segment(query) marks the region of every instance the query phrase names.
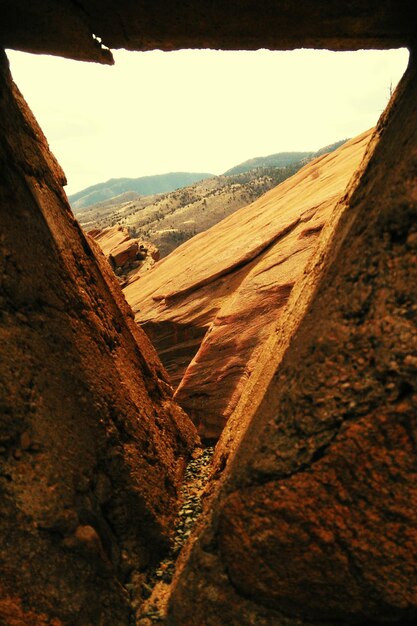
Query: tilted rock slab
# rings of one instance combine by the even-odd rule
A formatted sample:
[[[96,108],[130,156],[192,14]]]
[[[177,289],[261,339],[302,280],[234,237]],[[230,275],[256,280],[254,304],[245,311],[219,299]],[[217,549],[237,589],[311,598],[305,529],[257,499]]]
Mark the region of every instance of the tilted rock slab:
[[[0,305],[0,624],[106,626],[127,625],[131,616],[127,592],[122,585],[134,570],[142,570],[157,559],[167,544],[176,507],[177,489],[188,452],[196,440],[195,428],[178,405],[174,404],[166,373],[146,336],[136,325],[110,268],[95,244],[87,241],[71,212],[61,185],[65,179],[25,102],[11,81],[5,57],[2,53],[0,79]]]
[[[120,225],[111,226],[101,229],[97,228],[87,232],[87,234],[96,240],[106,257],[110,256],[114,250],[124,243],[128,242],[131,238],[128,229]]]
[[[317,238],[325,223],[331,216],[352,175],[359,165],[371,135],[369,131],[348,142],[334,152],[318,158],[268,193],[180,247],[160,262],[145,276],[132,280],[125,290],[125,294],[135,313],[135,319],[148,333],[178,388],[175,397],[199,427],[199,434],[207,439],[219,437],[241,394],[277,321],[285,306],[295,283],[303,274],[307,262],[315,248]]]
[[[417,148],[417,62],[412,52],[410,66],[370,142],[366,159],[335,216],[323,231],[305,277],[293,291],[290,301],[240,402],[216,448],[216,468],[226,465],[223,483],[197,536],[192,537],[174,583],[167,623],[171,626],[284,626],[417,623]]]
[[[120,225],[116,225],[100,229],[93,229],[87,232],[99,245],[114,271],[119,275],[125,275],[118,281],[124,284],[138,273],[146,271],[152,267],[159,258],[159,250],[154,244],[131,237],[127,228]]]
[[[355,50],[367,48],[389,48],[407,46],[415,36],[413,3],[409,0],[378,2],[366,0],[353,4],[351,0],[339,0],[334,4],[326,0],[305,0],[297,4],[290,0],[268,3],[267,10],[260,12],[256,0],[230,0],[226,3],[217,0],[214,6],[204,0],[194,0],[192,4],[184,7],[170,0],[168,6],[172,19],[161,19],[167,7],[167,0],[155,0],[151,3],[143,0],[121,0],[117,3],[104,3],[97,0],[84,0],[79,4],[67,1],[54,4],[49,0],[39,0],[35,3],[25,0],[1,0],[4,10],[4,18],[0,24],[0,41],[7,48],[15,48],[40,53],[56,54],[76,59],[112,63],[111,49],[122,48],[130,50],[169,50],[185,48],[243,49],[254,50],[261,48],[279,49],[320,48],[339,50]]]

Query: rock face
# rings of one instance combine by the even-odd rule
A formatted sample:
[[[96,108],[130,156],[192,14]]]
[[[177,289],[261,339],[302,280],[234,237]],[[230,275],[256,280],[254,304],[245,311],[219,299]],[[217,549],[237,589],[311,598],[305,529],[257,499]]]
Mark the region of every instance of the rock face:
[[[2,53],[0,79],[0,210],[0,335],[1,345],[0,356],[0,624],[111,626],[129,623],[130,610],[127,591],[122,587],[134,570],[141,570],[157,558],[167,543],[176,506],[177,490],[186,457],[196,440],[195,428],[173,400],[166,373],[144,333],[138,329],[108,264],[92,240],[89,244],[72,215],[61,185],[65,179],[36,123],[9,76],[6,59]]]
[[[412,52],[409,70],[368,149],[368,158],[344,199],[342,210],[324,227],[306,273],[293,289],[286,308],[215,450],[217,471],[225,466],[223,481],[181,560],[169,603],[168,626],[359,626],[411,626],[417,622],[416,380],[417,156],[417,78],[414,3],[408,1],[265,2],[262,9],[256,1],[174,4],[127,2],[114,3],[1,0],[0,43],[19,48],[111,63],[111,52],[98,42],[135,48],[216,47],[333,47],[340,49],[410,45]],[[13,91],[2,60],[0,79],[0,264],[1,332],[0,483],[0,621],[8,626],[126,626],[132,621],[126,594],[121,585],[133,567],[145,568],[164,542],[173,512],[180,459],[195,438],[191,426],[170,399],[162,368],[148,342],[134,326],[113,277],[74,223],[61,187],[62,174],[47,149],[42,135],[18,94]]]
[[[239,210],[215,226],[184,244],[138,280],[131,280],[125,294],[135,313],[135,319],[146,330],[177,387],[175,397],[199,427],[200,435],[207,439],[218,438],[227,420],[232,413],[251,373],[287,302],[294,285],[303,274],[307,262],[315,247],[317,237],[337,206],[353,173],[358,167],[372,133],[369,131],[348,142],[334,152],[314,160],[292,177],[251,204]]]
[[[315,257],[271,340],[247,393],[229,422],[246,418],[246,432],[234,432],[238,441],[233,449],[225,432],[217,447],[217,463],[227,463],[226,478],[198,540],[191,544],[189,557],[178,576],[170,606],[169,626],[243,626],[251,624],[297,626],[309,624],[414,624],[417,619],[417,486],[417,386],[417,203],[416,199],[417,91],[417,65],[413,59],[389,109],[380,121],[368,153],[369,161],[350,187],[342,214],[323,231]]]
[[[25,0],[1,0],[2,20],[0,27],[0,42],[6,47],[65,56],[78,59],[112,63],[110,48],[122,48],[133,50],[196,48],[257,49],[261,47],[274,49],[315,48],[327,48],[337,50],[352,50],[366,48],[385,48],[407,46],[415,39],[414,18],[414,3],[410,0],[364,0],[360,2],[349,0],[303,0],[297,4],[290,0],[265,0],[264,10],[260,12],[257,0],[230,0],[226,3],[221,0],[214,0],[209,4],[202,0],[195,0],[192,4],[180,5],[172,0],[157,0],[153,2],[121,0],[116,4],[85,0],[76,3],[64,0],[57,5],[48,0],[39,0],[35,3]],[[171,19],[160,19],[167,14]]]
[[[139,240],[130,236],[128,229],[119,225],[102,229],[95,229],[88,232],[89,235],[95,239],[118,277],[121,285],[125,285],[128,281],[139,277],[139,274],[148,270],[159,260],[159,252],[156,246],[149,242]]]

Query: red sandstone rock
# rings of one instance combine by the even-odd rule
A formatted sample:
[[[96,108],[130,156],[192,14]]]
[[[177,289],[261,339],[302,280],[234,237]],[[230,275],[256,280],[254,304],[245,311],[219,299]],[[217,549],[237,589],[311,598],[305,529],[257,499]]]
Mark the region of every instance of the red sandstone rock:
[[[255,383],[239,409],[253,423],[228,473],[229,497],[217,504],[209,528],[201,535],[175,587],[168,618],[169,626],[306,626],[321,597],[328,624],[416,624],[415,577],[415,402],[416,236],[416,76],[414,67],[404,94],[380,127],[382,142],[332,235],[321,239],[320,255],[302,284],[306,297],[299,297],[277,330],[277,341],[268,344],[269,370],[264,356]],[[105,449],[91,425],[102,419],[123,458],[131,432],[117,410],[110,417],[105,410],[123,405],[117,384],[129,385],[129,376],[142,368],[128,368],[132,351],[123,339],[110,356],[101,338],[116,339],[100,310],[114,284],[92,268],[100,263],[82,237],[77,239],[55,178],[60,172],[45,150],[41,159],[35,142],[41,133],[26,115],[23,126],[8,108],[8,90],[2,83],[0,127],[7,141],[1,143],[2,174],[0,200],[9,209],[2,214],[1,245],[2,368],[1,455],[6,459],[1,478],[1,575],[13,589],[0,588],[0,619],[9,626],[61,626],[62,620],[50,615],[66,592],[61,578],[74,570],[85,590],[85,604],[80,608],[78,593],[67,594],[64,605],[80,624],[128,624],[119,583],[112,588],[105,569],[94,566],[80,555],[56,560],[60,533],[72,533],[79,521],[64,506],[49,531],[31,527],[42,490],[56,503],[64,502],[72,488],[62,480],[62,468],[68,470],[67,447],[82,469],[88,467],[89,455]],[[1,4],[0,42],[25,49],[105,60],[112,57],[92,35],[99,32],[110,46],[173,47],[187,44],[221,46],[334,46],[338,48],[415,44],[413,2],[274,2],[261,12],[258,3],[195,3],[174,13],[174,19],[159,20],[162,3],[119,3],[111,8],[92,0],[82,4],[7,0]],[[77,493],[105,505],[97,520],[105,518],[107,485],[97,474],[93,494],[86,474],[76,477]],[[43,449],[36,433],[28,432],[27,421],[36,425],[46,441],[55,435],[56,453]],[[286,548],[292,579],[275,558],[278,544]],[[79,289],[62,289],[69,269],[78,258],[82,260],[72,275]],[[147,390],[158,396],[161,386],[153,376],[155,361],[148,373]],[[238,568],[237,556],[243,554],[233,532],[246,542],[245,567]],[[88,410],[76,396],[85,378]],[[116,360],[121,373],[118,380],[103,363]],[[126,515],[126,533],[136,520],[120,506],[119,519]],[[294,538],[313,541],[303,553]],[[351,607],[340,594],[344,576]],[[284,614],[266,604],[285,605],[290,613]],[[307,589],[318,580],[316,597]],[[309,557],[318,553],[322,569]],[[341,564],[342,576],[329,565]],[[348,529],[350,543],[340,543]],[[79,350],[74,349],[75,337],[80,337]],[[329,516],[322,518],[322,501]],[[341,502],[348,515],[340,515]],[[247,506],[255,506],[253,518]]]
[[[63,626],[63,622],[55,618],[51,620],[47,615],[38,613],[31,610],[26,610],[22,605],[22,600],[15,596],[9,596],[5,594],[3,589],[0,586],[0,625],[5,626]]]
[[[330,154],[319,158],[306,166],[295,175],[248,206],[239,210],[215,226],[185,243],[155,266],[153,270],[125,288],[125,296],[136,314],[135,319],[147,331],[178,388],[175,397],[197,424],[201,435],[206,438],[217,438],[231,415],[262,350],[287,302],[294,284],[302,276],[319,234],[337,206],[352,175],[363,157],[371,132],[367,132]]]
[[[113,250],[117,248],[121,243],[128,242],[131,238],[128,229],[120,225],[113,226],[110,226],[103,229],[91,229],[87,234],[95,239],[99,244],[105,256],[109,257]]]
[[[176,583],[168,618],[169,626],[306,626],[318,602],[308,589],[317,576],[327,624],[414,624],[417,620],[415,596],[415,540],[405,543],[415,532],[415,384],[416,184],[416,77],[414,68],[405,92],[383,124],[383,140],[332,235],[326,237],[311,271],[302,283],[306,297],[298,299],[277,330],[278,341],[268,343],[269,370],[263,361],[255,383],[240,407],[252,425],[227,475],[231,496],[218,503],[209,527],[194,545],[190,559]],[[77,238],[55,177],[59,172],[45,149],[41,159],[35,140],[41,133],[26,115],[23,126],[8,108],[8,89],[2,83],[0,127],[7,141],[1,143],[2,174],[0,200],[8,208],[2,215],[1,272],[2,392],[0,453],[2,457],[0,567],[10,589],[0,588],[0,619],[9,626],[61,626],[62,620],[51,615],[66,594],[64,623],[93,624],[127,624],[129,617],[119,583],[112,587],[107,571],[79,555],[60,555],[59,536],[73,532],[79,522],[64,505],[47,531],[32,527],[43,486],[54,504],[64,503],[72,487],[61,479],[68,466],[67,452],[76,451],[75,460],[82,469],[88,468],[90,455],[104,450],[100,431],[88,429],[101,419],[121,459],[131,432],[117,410],[110,417],[105,410],[123,405],[124,392],[116,393],[119,383],[132,392],[128,377],[142,368],[128,368],[132,351],[123,339],[110,355],[102,340],[118,339],[99,312],[114,284],[92,268],[100,263],[82,237]],[[6,0],[0,26],[0,42],[26,49],[108,61],[112,54],[100,46],[92,32],[102,34],[109,45],[176,47],[187,44],[221,46],[334,46],[339,49],[368,46],[415,45],[413,2],[274,2],[262,13],[258,3],[193,4],[174,13],[174,19],[159,20],[162,3],[119,3],[110,9],[93,0],[84,5]],[[103,521],[107,512],[105,479],[98,476],[92,492],[88,476],[81,472],[74,481],[85,505],[95,495],[102,508],[97,519]],[[287,548],[293,579],[275,574],[282,565],[268,555],[277,555],[275,535],[282,549]],[[341,562],[351,606],[337,593],[343,578],[328,565],[339,562],[343,549],[351,568]],[[247,544],[246,567],[239,568],[235,558],[243,552],[232,535],[235,531]],[[152,389],[156,397],[162,388],[153,376],[155,361],[148,372],[145,398]],[[63,577],[74,572],[78,579],[77,593],[66,593]],[[82,259],[72,275],[79,289],[62,289],[70,266]],[[121,506],[118,518],[126,520],[126,534],[137,519]],[[331,525],[342,539],[348,528],[350,544],[332,543]],[[86,379],[88,410],[76,394]],[[314,540],[302,554],[294,537]],[[117,360],[120,379],[103,366]],[[322,557],[320,571],[310,557],[311,550]],[[55,436],[56,452],[40,443]],[[27,421],[36,425],[43,438],[27,430]],[[287,605],[286,616],[266,603]],[[341,500],[347,508],[347,517],[338,515]],[[330,516],[323,520],[321,496]],[[85,586],[85,604],[80,607],[81,586]],[[252,518],[247,505],[259,506]],[[250,559],[249,552],[259,555],[260,546],[262,559]],[[121,320],[113,306],[114,324]],[[302,516],[303,495],[308,506]]]
[[[177,503],[177,492],[186,458],[196,441],[195,429],[185,414],[174,402],[166,373],[147,337],[133,322],[132,314],[109,266],[94,241],[86,239],[71,212],[62,187],[65,177],[50,153],[45,138],[16,88],[12,85],[3,53],[0,59],[0,224],[0,374],[0,621],[2,625],[128,625],[130,617],[129,597],[123,585],[135,569],[143,571],[167,546]]]
[[[169,608],[168,626],[219,626],[343,624],[413,624],[417,622],[417,258],[415,244],[416,225],[417,63],[414,57],[387,114],[382,117],[368,152],[369,159],[350,186],[341,212],[323,232],[313,258],[266,347],[252,380],[229,423],[216,448],[216,468],[226,465],[224,480],[197,538],[193,537],[176,578]]]
[[[111,262],[116,268],[118,267],[122,268],[136,260],[139,247],[137,241],[127,241],[114,248],[111,253],[110,258]]]
[[[194,48],[237,49],[267,49],[322,48],[340,50],[354,50],[366,48],[384,48],[408,46],[415,36],[413,3],[408,0],[377,2],[366,0],[354,4],[351,0],[303,0],[299,3],[289,0],[268,2],[264,11],[259,11],[259,3],[255,0],[230,0],[226,3],[218,0],[209,4],[202,0],[194,0],[192,4],[184,6],[170,0],[155,0],[151,3],[140,0],[119,0],[117,5],[90,0],[83,0],[82,4],[68,3],[51,4],[50,0],[39,0],[35,3],[25,0],[1,0],[3,18],[0,24],[0,42],[7,48],[16,48],[39,53],[56,54],[72,58],[112,63],[111,49],[122,48],[134,50]],[[160,19],[166,12],[170,19]]]
[[[325,455],[310,467],[287,478],[242,490],[229,498],[222,509],[219,533],[221,550],[231,581],[243,595],[254,598],[257,602],[289,614],[317,620],[337,620],[360,615],[370,621],[407,614],[410,607],[417,607],[416,543],[417,531],[417,485],[412,478],[417,470],[414,445],[410,439],[405,413],[415,411],[411,404],[385,415],[375,412],[345,426]],[[417,428],[410,424],[412,436],[417,436]]]
[[[130,237],[128,229],[119,225],[100,229],[93,229],[87,234],[95,239],[112,267],[118,275],[121,274],[125,277],[120,282],[126,285],[126,281],[135,280],[142,274],[150,269],[159,258],[159,250],[154,244]]]

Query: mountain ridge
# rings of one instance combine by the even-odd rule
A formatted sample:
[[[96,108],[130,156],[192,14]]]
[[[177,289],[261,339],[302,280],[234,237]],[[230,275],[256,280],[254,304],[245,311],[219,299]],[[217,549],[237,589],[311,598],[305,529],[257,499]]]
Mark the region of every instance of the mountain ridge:
[[[165,194],[155,194],[151,196],[140,196],[124,201],[122,196],[79,210],[75,209],[75,213],[83,228],[88,231],[94,228],[103,228],[119,224],[128,227],[133,237],[139,237],[153,242],[159,249],[163,258],[182,242],[210,227],[237,209],[251,202],[287,177],[294,173],[301,165],[294,164],[285,168],[266,168],[228,177],[220,176],[202,180],[190,186]]]
[[[214,176],[213,174],[197,172],[168,172],[170,173],[152,175],[133,178],[124,177],[120,178],[112,178],[107,181],[90,186],[75,193],[68,196],[68,199],[73,209],[81,210],[99,202],[102,202],[127,192],[136,192],[142,195],[150,195],[158,193],[168,193],[175,190]]]
[[[238,174],[262,167],[284,167],[295,163],[305,158],[309,158],[314,152],[282,152],[264,156],[255,157],[247,160],[227,170],[222,174],[225,176],[229,176]]]
[[[305,160],[314,158],[335,149],[347,141],[347,138],[328,145],[316,151],[294,151],[280,152],[264,156],[255,157],[238,164],[219,175],[197,172],[172,172],[161,174],[150,175],[133,178],[127,177],[111,178],[106,181],[89,186],[67,197],[74,210],[81,211],[96,204],[102,203],[125,194],[134,193],[144,196],[172,192],[210,178],[219,178],[223,176],[232,176],[258,169],[273,168],[282,168],[289,167],[297,163],[301,163]]]
[[[212,226],[241,207],[250,203],[264,193],[295,173],[308,162],[342,145],[347,140],[341,140],[314,152],[310,156],[285,166],[267,166],[259,167],[237,174],[227,176],[222,175],[204,179],[183,188],[164,194],[155,194],[151,196],[141,196],[135,192],[127,192],[108,200],[81,209],[73,208],[84,229],[103,228],[119,224],[129,228],[132,236],[151,241],[157,246],[163,258],[181,243]]]
[[[336,149],[350,139],[346,138],[332,143],[325,146],[316,151],[285,151],[267,155],[255,157],[242,162],[225,171],[222,175],[229,176],[243,173],[257,168],[286,167],[302,161],[306,159],[312,159],[332,151]]]

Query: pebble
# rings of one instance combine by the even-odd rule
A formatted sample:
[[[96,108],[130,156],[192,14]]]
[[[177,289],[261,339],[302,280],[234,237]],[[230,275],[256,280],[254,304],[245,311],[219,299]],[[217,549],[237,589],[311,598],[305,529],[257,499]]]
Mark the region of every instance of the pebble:
[[[411,368],[416,369],[417,369],[417,357],[412,355],[407,355],[404,360],[404,365]]]
[[[202,510],[201,499],[202,491],[209,478],[214,447],[207,447],[202,452],[196,451],[195,456],[189,463],[184,474],[184,481],[181,489],[180,496],[183,503],[179,511],[171,550],[167,557],[160,562],[148,576],[141,586],[141,593],[143,600],[152,597],[153,588],[158,584],[170,584],[174,573],[176,560],[184,544],[191,534],[193,528]],[[143,606],[143,613],[139,611],[139,620],[136,624],[141,624],[145,618],[153,622],[163,621],[164,617],[152,602],[151,606]]]

